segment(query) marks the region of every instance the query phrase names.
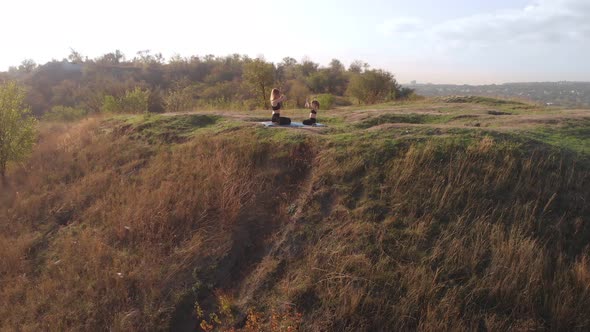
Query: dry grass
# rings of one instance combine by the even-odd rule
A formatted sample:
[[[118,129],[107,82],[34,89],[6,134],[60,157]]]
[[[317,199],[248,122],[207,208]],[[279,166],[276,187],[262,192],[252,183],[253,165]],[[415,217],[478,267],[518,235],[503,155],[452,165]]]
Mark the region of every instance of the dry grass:
[[[306,172],[304,144],[286,145],[282,155],[272,154],[270,143],[252,144],[242,137],[203,137],[177,147],[157,147],[102,132],[97,122],[89,121],[67,128],[45,128],[39,146],[28,165],[12,173],[11,190],[3,191],[5,206],[0,215],[2,219],[0,245],[4,249],[1,262],[0,314],[3,329],[43,330],[144,329],[166,329],[181,300],[200,279],[195,266],[223,271],[225,256],[237,260],[261,244],[264,239],[286,216],[273,209],[276,202],[284,201]]]
[[[377,140],[325,141],[311,135],[292,136],[246,127],[227,133],[200,135],[181,145],[156,145],[115,132],[101,120],[91,119],[75,124],[44,126],[37,149],[27,164],[12,166],[9,184],[0,195],[0,330],[191,330],[200,325],[212,329],[341,331],[544,330],[586,330],[590,328],[590,190],[590,166],[574,157],[540,146],[530,148],[484,137],[466,145],[440,138],[422,142],[391,144]]]
[[[274,290],[279,294],[268,298],[269,304],[277,298],[295,303],[305,311],[304,328],[308,330],[370,331],[415,330],[430,331],[453,330],[582,330],[590,327],[590,300],[587,253],[590,248],[590,208],[586,203],[590,198],[590,171],[567,157],[543,149],[527,152],[485,138],[466,147],[436,143],[413,145],[392,155],[382,167],[371,163],[372,157],[364,146],[359,152],[350,147],[342,151],[343,160],[336,154],[326,158],[321,171],[313,176],[324,186],[333,188],[331,213],[314,226],[314,231],[308,235],[304,255],[275,255],[288,266]],[[310,202],[326,200],[327,195],[323,189],[310,196]],[[308,210],[308,220],[316,220],[322,207]]]

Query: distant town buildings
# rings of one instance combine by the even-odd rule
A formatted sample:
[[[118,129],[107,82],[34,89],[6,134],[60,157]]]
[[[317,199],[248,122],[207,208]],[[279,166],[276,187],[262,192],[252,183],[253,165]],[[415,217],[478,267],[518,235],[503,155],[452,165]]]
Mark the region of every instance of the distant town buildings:
[[[510,83],[498,85],[482,85],[478,86],[466,85],[419,84],[412,81],[412,87],[418,94],[426,96],[472,95],[505,98],[516,98],[551,106],[578,107],[586,107],[590,108],[590,82],[549,82],[527,83]]]

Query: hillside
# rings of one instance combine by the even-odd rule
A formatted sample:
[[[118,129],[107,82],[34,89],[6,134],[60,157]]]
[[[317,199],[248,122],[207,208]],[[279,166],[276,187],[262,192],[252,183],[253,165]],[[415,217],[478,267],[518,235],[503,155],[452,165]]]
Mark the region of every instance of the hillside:
[[[421,95],[432,97],[437,96],[462,95],[473,95],[508,98],[531,101],[545,105],[561,107],[579,107],[590,108],[590,82],[531,82],[527,83],[513,83],[485,85],[459,85],[437,84],[414,84],[409,86]]]
[[[318,117],[328,128],[264,128],[257,123],[268,118],[268,111],[208,111],[159,115],[124,115],[88,118],[75,123],[42,123],[40,140],[31,158],[24,164],[11,166],[0,196],[0,330],[175,330],[311,331],[590,330],[590,113],[586,110],[558,110],[489,98],[462,97],[320,111]],[[307,110],[289,110],[283,113],[297,120],[307,117]]]

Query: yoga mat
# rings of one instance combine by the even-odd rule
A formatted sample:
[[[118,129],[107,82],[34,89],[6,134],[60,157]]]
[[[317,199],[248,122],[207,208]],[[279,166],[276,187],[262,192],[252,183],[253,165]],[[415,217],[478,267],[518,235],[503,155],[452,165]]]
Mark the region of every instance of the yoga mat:
[[[279,125],[270,121],[265,121],[267,122],[259,122],[266,127],[284,127],[286,128],[291,127],[295,128],[308,127],[326,127],[326,125],[319,123],[313,124],[315,125],[304,125],[300,122],[293,122],[292,121],[290,125]]]

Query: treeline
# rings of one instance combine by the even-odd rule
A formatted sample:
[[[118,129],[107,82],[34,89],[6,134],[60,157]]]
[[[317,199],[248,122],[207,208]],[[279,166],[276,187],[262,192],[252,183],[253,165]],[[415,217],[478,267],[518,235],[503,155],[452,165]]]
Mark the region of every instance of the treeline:
[[[378,69],[371,69],[368,64],[356,60],[347,69],[341,61],[334,58],[326,68],[308,59],[298,60],[288,57],[276,64],[260,58],[254,59],[244,55],[173,57],[167,60],[159,53],[154,54],[149,51],[140,51],[131,60],[119,51],[105,54],[95,59],[89,59],[72,50],[69,56],[60,61],[55,60],[39,66],[31,60],[26,60],[20,65],[0,74],[0,81],[15,80],[27,88],[26,102],[37,116],[44,115],[48,117],[74,117],[90,112],[177,112],[198,108],[252,109],[266,107],[271,88],[278,87],[290,97],[286,107],[293,108],[303,107],[307,98],[318,98],[325,109],[335,105],[348,105],[354,103],[368,104],[413,97],[413,90],[400,87],[392,73]]]

